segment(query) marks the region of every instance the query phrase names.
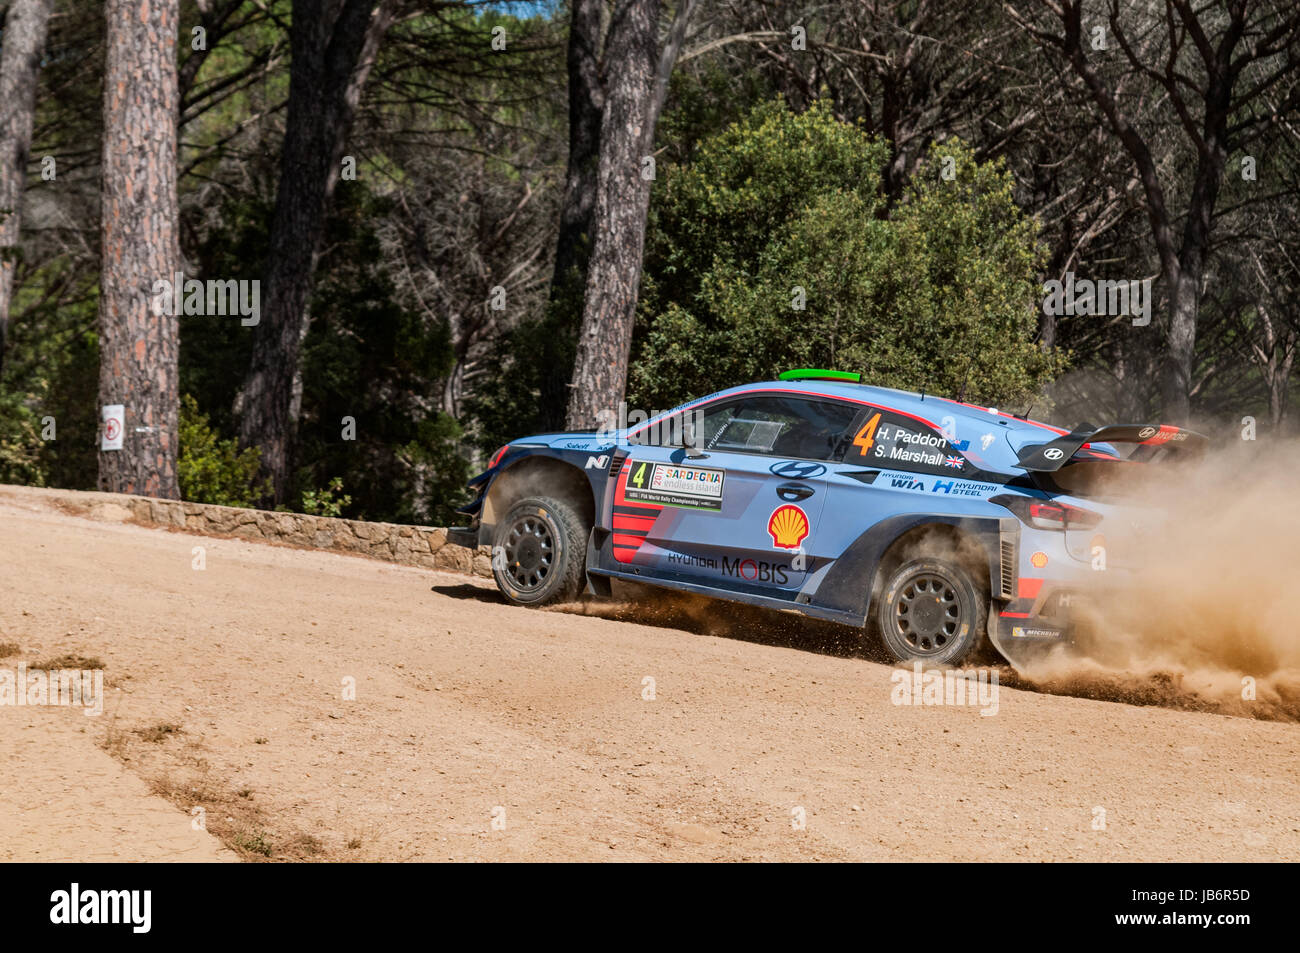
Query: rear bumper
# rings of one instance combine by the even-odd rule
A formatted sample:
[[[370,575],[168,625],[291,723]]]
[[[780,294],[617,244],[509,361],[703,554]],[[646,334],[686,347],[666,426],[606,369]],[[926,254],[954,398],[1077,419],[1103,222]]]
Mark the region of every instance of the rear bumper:
[[[1069,620],[1044,618],[1016,610],[1017,602],[1004,603],[994,599],[989,608],[987,631],[988,639],[996,651],[1015,667],[1020,668],[1048,654],[1059,647],[1071,647],[1074,643],[1074,626]]]
[[[1086,627],[1097,625],[1098,613],[1106,601],[1122,593],[1131,594],[1140,583],[1132,572],[1111,570],[1104,573],[1078,573],[1064,579],[1022,579],[1018,581],[1018,597],[1010,600],[993,600],[989,610],[987,634],[994,647],[1014,665],[1045,654],[1056,647],[1074,648],[1085,635]]]

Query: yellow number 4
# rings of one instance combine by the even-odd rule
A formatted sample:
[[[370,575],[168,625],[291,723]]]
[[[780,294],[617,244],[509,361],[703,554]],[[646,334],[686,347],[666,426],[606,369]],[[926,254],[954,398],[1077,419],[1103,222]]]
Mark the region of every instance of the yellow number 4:
[[[852,444],[860,448],[860,456],[866,457],[874,443],[874,434],[881,417],[881,413],[877,413],[872,416],[858,433]]]

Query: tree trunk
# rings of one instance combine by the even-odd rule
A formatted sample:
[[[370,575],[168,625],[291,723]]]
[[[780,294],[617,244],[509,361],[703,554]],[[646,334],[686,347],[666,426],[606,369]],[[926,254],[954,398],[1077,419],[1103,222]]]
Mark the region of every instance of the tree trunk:
[[[1168,347],[1164,364],[1162,395],[1162,420],[1181,425],[1186,423],[1189,416],[1199,299],[1200,268],[1194,277],[1181,268],[1169,278],[1169,320]]]
[[[569,114],[569,137],[565,185],[562,200],[553,271],[545,318],[548,328],[545,353],[536,356],[540,363],[538,427],[542,430],[556,430],[563,426],[569,383],[590,255],[592,230],[598,184],[598,168],[603,94],[599,73],[602,0],[572,0],[567,55]]]
[[[296,427],[293,396],[319,244],[330,199],[339,176],[348,131],[377,47],[392,18],[392,5],[386,2],[375,12],[375,0],[294,0],[290,32],[291,62],[285,137],[281,153],[280,176],[270,235],[264,303],[259,323],[254,327],[252,360],[238,399],[241,445],[260,447],[263,472],[271,477],[274,502],[286,502],[291,488],[293,445]]]
[[[1296,353],[1297,334],[1294,325],[1281,321],[1275,321],[1271,308],[1257,302],[1256,307],[1258,321],[1262,329],[1262,343],[1252,345],[1252,350],[1266,385],[1269,408],[1269,419],[1275,433],[1280,433],[1287,416],[1288,387]]]
[[[1226,140],[1227,103],[1230,99],[1230,89],[1220,84],[1212,97],[1208,96],[1206,127],[1186,217],[1176,272],[1170,276],[1170,322],[1162,404],[1165,416],[1171,423],[1184,424],[1188,421],[1194,373],[1195,347],[1201,291],[1210,244],[1214,212],[1221,187],[1227,152],[1222,143]]]
[[[3,49],[0,53],[0,370],[3,369],[14,277],[15,264],[12,257],[19,244],[22,206],[33,121],[38,77],[53,0],[14,0],[4,21]]]
[[[560,296],[572,270],[577,268],[579,287],[585,284],[586,267],[590,249],[590,235],[596,200],[603,95],[599,75],[599,50],[602,0],[571,0],[572,6],[567,52],[569,115],[569,137],[566,175],[550,298],[553,303]]]
[[[565,425],[572,429],[600,426],[603,413],[615,412],[624,395],[632,331],[639,286],[651,181],[642,176],[642,159],[649,155],[653,139],[652,106],[655,95],[658,0],[619,0],[610,25],[603,68],[606,97],[602,122],[594,246],[589,266],[582,321]]]
[[[171,309],[152,307],[155,281],[170,281],[179,267],[177,189],[176,180],[178,102],[176,56],[179,0],[107,0],[106,65],[104,103],[99,403],[124,405],[123,449],[98,452],[99,486],[102,490],[172,498],[179,497],[176,470],[178,414],[178,318]]]
[[[1268,381],[1268,390],[1270,421],[1275,434],[1280,434],[1286,421],[1287,417],[1289,373],[1277,373]],[[1289,372],[1290,360],[1286,364]]]

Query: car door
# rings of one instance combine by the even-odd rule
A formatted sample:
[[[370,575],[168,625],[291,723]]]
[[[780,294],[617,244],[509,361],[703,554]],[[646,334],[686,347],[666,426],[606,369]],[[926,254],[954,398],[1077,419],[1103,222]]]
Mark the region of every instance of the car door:
[[[940,431],[921,419],[883,408],[867,406],[853,425],[853,436],[842,458],[827,473],[827,508],[822,516],[827,528],[822,537],[835,554],[843,553],[864,532],[889,517],[934,510],[938,505],[967,498],[970,488],[984,485],[970,482],[968,475],[976,470],[958,446],[951,444]]]
[[[814,565],[819,520],[825,504],[827,463],[843,452],[857,408],[846,403],[774,394],[744,394],[693,410],[690,429],[683,425],[668,430],[695,434],[694,445],[633,445],[622,467],[613,502],[615,559],[636,565],[641,575],[793,599]]]

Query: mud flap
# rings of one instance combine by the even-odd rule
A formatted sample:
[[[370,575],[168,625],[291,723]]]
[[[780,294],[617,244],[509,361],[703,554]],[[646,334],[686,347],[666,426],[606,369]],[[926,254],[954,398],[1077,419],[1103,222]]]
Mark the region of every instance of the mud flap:
[[[1011,626],[1003,622],[997,600],[990,600],[987,617],[987,635],[990,643],[997,652],[1020,673],[1032,663],[1045,657],[1060,647],[1073,645],[1068,630],[1054,628],[1042,623],[1032,623],[1022,626]],[[1026,634],[1019,637],[1014,636],[1018,630]]]
[[[450,527],[447,531],[447,542],[474,550],[480,545],[481,535],[479,526],[469,527]]]
[[[590,533],[587,547],[586,560],[586,581],[585,594],[605,598],[612,598],[612,584],[608,577],[591,572],[599,567],[599,554],[610,532],[595,526]]]

